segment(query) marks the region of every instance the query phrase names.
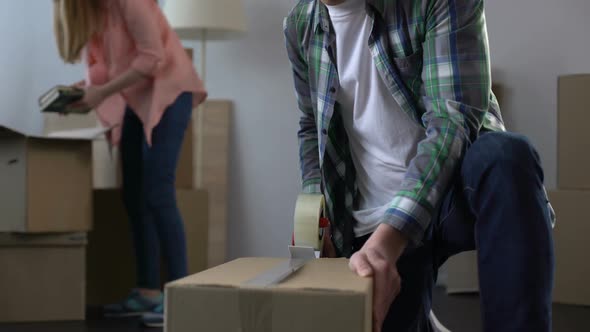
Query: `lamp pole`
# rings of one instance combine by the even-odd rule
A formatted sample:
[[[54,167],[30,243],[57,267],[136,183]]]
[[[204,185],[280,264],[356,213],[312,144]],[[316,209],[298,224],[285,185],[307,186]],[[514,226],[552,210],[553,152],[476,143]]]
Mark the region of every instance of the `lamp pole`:
[[[197,129],[196,158],[195,162],[197,166],[196,169],[195,180],[195,184],[197,188],[202,188],[203,186],[202,170],[203,162],[202,158],[203,154],[203,120],[204,104],[200,104],[197,109]],[[206,60],[207,56],[206,52],[207,34],[207,29],[202,29],[201,34],[201,41],[200,64],[200,73],[203,83],[206,88]]]

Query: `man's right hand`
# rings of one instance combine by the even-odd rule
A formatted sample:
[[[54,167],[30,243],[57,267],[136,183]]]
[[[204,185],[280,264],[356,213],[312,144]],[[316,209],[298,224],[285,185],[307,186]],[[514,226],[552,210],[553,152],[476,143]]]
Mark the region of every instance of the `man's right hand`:
[[[332,241],[331,238],[331,227],[329,226],[324,229],[323,238],[323,246],[321,252],[321,257],[324,258],[337,258],[338,256]]]

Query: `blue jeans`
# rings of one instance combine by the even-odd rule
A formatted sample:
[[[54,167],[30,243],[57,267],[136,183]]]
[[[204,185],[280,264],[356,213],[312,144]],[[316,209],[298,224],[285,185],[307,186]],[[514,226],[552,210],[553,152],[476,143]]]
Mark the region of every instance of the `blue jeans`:
[[[485,133],[467,150],[462,165],[425,237],[423,246],[413,249],[407,249],[397,264],[402,281],[400,294],[395,301],[384,324],[383,332],[430,331],[427,319],[431,306],[432,291],[438,268],[451,256],[464,251],[477,250],[483,323],[484,332],[520,332],[525,331],[546,332],[551,331],[551,299],[554,271],[554,258],[551,223],[547,197],[543,187],[543,174],[538,154],[524,137],[509,133]],[[368,237],[357,239],[355,249],[359,249]]]
[[[187,263],[186,242],[183,222],[176,203],[175,174],[184,135],[192,113],[192,94],[183,92],[165,112],[160,122],[154,129],[152,135],[152,147],[148,146],[145,138],[143,126],[140,120],[131,109],[127,109],[124,118],[121,143],[121,152],[123,171],[123,198],[130,222],[136,258],[137,288],[156,289],[161,288],[160,273],[160,248],[166,263],[168,282],[187,276]]]

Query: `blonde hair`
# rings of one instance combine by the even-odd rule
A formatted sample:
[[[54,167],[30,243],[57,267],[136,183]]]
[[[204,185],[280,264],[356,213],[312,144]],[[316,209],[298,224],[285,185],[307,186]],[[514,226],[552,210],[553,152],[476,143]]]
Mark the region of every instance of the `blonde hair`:
[[[67,63],[75,63],[80,60],[82,50],[93,36],[93,35],[99,31],[102,14],[102,8],[99,0],[53,0],[54,4],[54,31],[56,42],[60,57]]]

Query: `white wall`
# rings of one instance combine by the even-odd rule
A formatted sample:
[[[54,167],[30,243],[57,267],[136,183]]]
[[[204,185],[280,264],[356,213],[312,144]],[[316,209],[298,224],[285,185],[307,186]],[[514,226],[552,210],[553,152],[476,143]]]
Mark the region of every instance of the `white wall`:
[[[4,32],[0,36],[0,44],[3,45],[0,55],[0,66],[1,70],[0,79],[0,100],[2,100],[2,106],[0,109],[0,122],[19,129],[23,129],[27,127],[27,121],[28,115],[24,113],[24,105],[29,88],[31,74],[30,63],[32,59],[32,53],[31,32],[27,25],[26,19],[17,19],[16,13],[26,13],[27,6],[26,1],[11,1],[3,4],[3,8],[0,12],[0,30]]]
[[[590,0],[518,0],[491,0],[486,3],[494,78],[506,87],[506,96],[503,110],[510,130],[516,131],[529,136],[540,152],[546,175],[546,182],[549,187],[556,187],[556,142],[557,76],[574,73],[590,73],[590,22],[587,18],[590,13]]]
[[[288,254],[287,246],[290,242],[295,201],[300,188],[296,136],[299,115],[296,106],[289,63],[285,52],[282,28],[282,21],[296,0],[243,0],[248,18],[248,35],[244,40],[209,43],[207,83],[211,98],[228,98],[235,102],[235,112],[232,135],[230,193],[229,230],[229,253],[231,257],[244,256],[283,256]]]
[[[212,98],[227,98],[235,101],[235,117],[232,131],[229,252],[232,257],[256,255],[287,255],[286,246],[290,239],[293,209],[299,188],[296,135],[298,116],[296,109],[289,66],[284,49],[282,19],[297,0],[243,0],[249,19],[249,32],[246,38],[238,41],[211,43],[209,48],[208,87]],[[545,167],[549,186],[554,186],[556,165],[556,80],[558,75],[566,73],[590,72],[588,57],[590,53],[590,22],[584,20],[590,10],[590,3],[586,0],[519,0],[491,0],[486,3],[495,79],[505,85],[507,92],[504,110],[510,129],[529,135],[540,151]],[[3,102],[0,119],[30,130],[40,130],[41,118],[35,106],[36,96],[54,83],[68,83],[77,80],[82,73],[80,67],[63,66],[55,54],[51,25],[51,2],[34,0],[6,1],[0,15],[0,28],[7,32],[0,36],[3,50],[0,54],[0,97]]]
[[[55,84],[67,84],[82,79],[83,72],[80,66],[65,66],[58,57],[53,37],[52,22],[52,1],[21,0],[19,1],[5,1],[0,12],[0,28],[3,32],[0,36],[0,43],[3,47],[0,53],[0,67],[2,71],[0,78],[0,99],[2,103],[0,110],[0,122],[30,133],[41,133],[43,122],[37,103],[37,97]]]

